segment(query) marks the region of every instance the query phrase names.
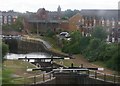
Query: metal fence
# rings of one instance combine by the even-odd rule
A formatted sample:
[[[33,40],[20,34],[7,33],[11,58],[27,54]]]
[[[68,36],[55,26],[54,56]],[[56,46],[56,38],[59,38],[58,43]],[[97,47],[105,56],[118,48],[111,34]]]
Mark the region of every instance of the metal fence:
[[[36,84],[46,82],[46,81],[54,79],[52,72],[47,72],[49,73],[45,73],[38,75],[28,77],[20,78],[12,80],[12,82],[16,83],[17,84]]]
[[[92,78],[100,80],[107,82],[115,83],[119,83],[120,85],[120,76],[109,74],[107,74],[95,71],[91,70],[89,70],[89,77]]]

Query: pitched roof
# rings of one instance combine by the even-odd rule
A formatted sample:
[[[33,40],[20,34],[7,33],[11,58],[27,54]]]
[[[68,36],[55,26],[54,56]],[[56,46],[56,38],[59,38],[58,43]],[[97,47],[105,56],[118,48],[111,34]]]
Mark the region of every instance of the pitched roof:
[[[90,17],[94,17],[98,18],[98,19],[103,17],[105,19],[110,19],[114,18],[116,21],[118,18],[118,10],[96,10],[92,9],[94,10],[87,9],[83,9],[85,10],[81,10],[81,15]]]

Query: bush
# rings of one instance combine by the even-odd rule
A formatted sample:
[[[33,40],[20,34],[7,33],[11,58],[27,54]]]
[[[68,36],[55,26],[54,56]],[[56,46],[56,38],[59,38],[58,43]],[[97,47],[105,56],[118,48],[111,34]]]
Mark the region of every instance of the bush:
[[[46,36],[51,37],[52,37],[56,34],[50,29],[49,28],[46,32]]]
[[[4,43],[0,43],[0,47],[2,48],[2,58],[1,58],[4,62],[4,56],[9,52],[9,48],[8,45],[7,45]]]

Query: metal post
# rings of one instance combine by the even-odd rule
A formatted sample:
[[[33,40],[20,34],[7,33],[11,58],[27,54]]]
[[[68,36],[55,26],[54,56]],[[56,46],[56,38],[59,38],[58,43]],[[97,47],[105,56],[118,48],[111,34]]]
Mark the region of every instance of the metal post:
[[[116,75],[114,75],[114,84],[116,81]]]
[[[97,72],[95,70],[95,80],[97,77]]]
[[[51,55],[51,66],[53,70],[53,55]]]
[[[104,81],[106,81],[106,74],[104,74]]]
[[[88,69],[88,77],[90,75],[90,71]]]
[[[72,62],[71,65],[72,69],[74,67]]]
[[[81,68],[83,68],[83,64],[81,64]]]
[[[38,35],[38,21],[37,23],[37,37]]]
[[[36,76],[34,76],[34,84],[36,84]]]
[[[45,81],[45,74],[43,74],[43,81]]]
[[[51,72],[50,75],[50,80],[52,77],[51,76]]]

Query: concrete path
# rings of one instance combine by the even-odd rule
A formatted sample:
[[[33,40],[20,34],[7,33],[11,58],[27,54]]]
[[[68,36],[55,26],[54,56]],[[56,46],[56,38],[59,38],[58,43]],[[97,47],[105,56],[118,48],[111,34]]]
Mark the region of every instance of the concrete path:
[[[27,36],[29,37],[23,37],[24,40],[24,38],[30,40],[28,39],[33,40],[34,40],[42,42],[48,49],[52,48],[50,44],[47,42],[39,38],[34,38]]]

